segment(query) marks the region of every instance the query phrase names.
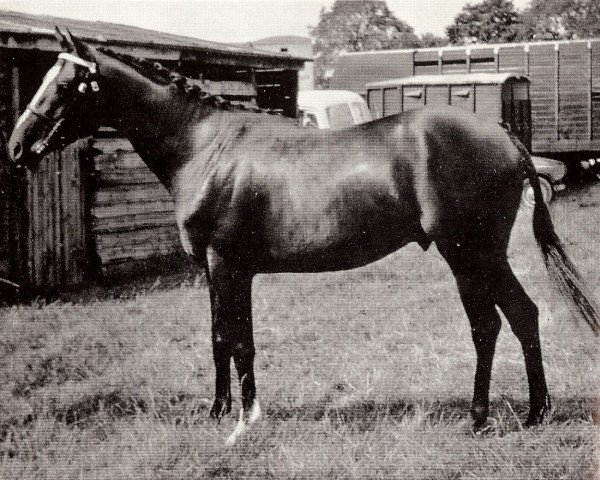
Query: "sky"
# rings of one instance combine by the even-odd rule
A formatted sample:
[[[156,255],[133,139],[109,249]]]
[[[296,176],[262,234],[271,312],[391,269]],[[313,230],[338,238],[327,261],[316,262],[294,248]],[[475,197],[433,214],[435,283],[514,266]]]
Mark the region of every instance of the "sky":
[[[291,35],[308,36],[308,27],[318,24],[320,8],[330,8],[335,0],[75,0],[0,0],[0,10],[9,10],[87,20],[95,20],[127,24],[160,31],[219,42],[244,42],[275,35]],[[429,33],[444,36],[446,26],[452,23],[454,18],[468,1],[464,0],[387,0],[388,6],[396,16],[413,27],[418,35]],[[517,9],[523,9],[529,0],[512,0]],[[471,0],[472,4],[479,0]]]

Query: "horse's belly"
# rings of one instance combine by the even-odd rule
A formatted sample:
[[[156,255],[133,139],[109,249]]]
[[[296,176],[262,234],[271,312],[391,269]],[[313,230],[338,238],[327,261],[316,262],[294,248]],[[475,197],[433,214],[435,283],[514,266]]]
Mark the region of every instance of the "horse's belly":
[[[366,265],[387,256],[412,241],[417,241],[416,235],[391,242],[382,243],[364,242],[359,239],[320,248],[313,248],[304,250],[288,251],[278,251],[270,252],[257,266],[258,270],[265,273],[284,272],[320,272],[352,269]]]
[[[255,257],[261,264],[256,266],[262,271],[280,272],[319,271],[328,271],[349,269],[362,266],[384,257],[413,241],[421,241],[423,233],[418,222],[407,218],[400,218],[389,211],[386,215],[379,215],[362,222],[353,223],[349,220],[333,222],[319,221],[313,217],[305,222],[300,222],[293,226],[266,230],[267,246]]]

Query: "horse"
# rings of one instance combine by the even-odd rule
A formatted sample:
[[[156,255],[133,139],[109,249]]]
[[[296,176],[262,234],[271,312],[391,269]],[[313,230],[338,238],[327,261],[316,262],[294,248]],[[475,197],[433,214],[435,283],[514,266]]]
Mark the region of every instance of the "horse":
[[[519,208],[523,179],[528,178],[536,194],[532,229],[553,281],[597,335],[600,330],[598,309],[557,236],[528,151],[499,125],[453,109],[426,109],[395,115],[336,131],[303,129],[287,118],[236,106],[219,96],[211,95],[184,77],[157,64],[83,42],[57,27],[56,33],[63,50],[15,126],[7,146],[13,162],[33,168],[45,154],[95,133],[99,125],[113,127],[130,140],[136,151],[173,196],[182,247],[205,272],[211,306],[213,355],[216,375],[211,417],[218,419],[232,410],[230,367],[233,358],[242,394],[238,425],[227,441],[231,444],[260,414],[255,382],[251,291],[253,278],[258,274],[282,272],[319,272],[357,268],[384,257],[414,241],[425,251],[434,243],[452,271],[470,324],[477,357],[471,411],[474,432],[480,433],[489,428],[489,390],[494,349],[502,323],[497,306],[508,321],[523,350],[529,389],[528,427],[543,421],[551,406],[543,368],[538,323],[538,309],[514,275],[507,258],[509,238]]]

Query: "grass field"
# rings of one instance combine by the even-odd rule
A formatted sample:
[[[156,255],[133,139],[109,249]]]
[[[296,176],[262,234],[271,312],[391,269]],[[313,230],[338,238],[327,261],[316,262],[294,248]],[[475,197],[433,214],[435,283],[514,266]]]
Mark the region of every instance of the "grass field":
[[[355,271],[315,275],[278,275],[257,277],[254,296],[257,383],[263,414],[259,424],[230,449],[223,442],[235,425],[235,414],[217,424],[207,418],[214,387],[207,288],[192,275],[162,278],[153,283],[98,296],[84,295],[50,303],[42,301],[0,309],[0,479],[112,479],[289,478],[522,479],[596,479],[600,415],[597,405],[599,384],[598,343],[586,325],[578,324],[550,287],[534,241],[528,211],[518,218],[510,251],[511,262],[524,286],[538,304],[547,377],[555,409],[546,425],[529,430],[520,427],[527,414],[527,385],[520,347],[505,321],[499,340],[491,390],[492,414],[499,424],[495,432],[483,438],[471,436],[468,414],[475,362],[469,327],[449,271],[434,247],[425,254],[414,244],[377,263]],[[558,231],[596,295],[600,297],[599,245],[600,185],[596,184],[565,196],[554,203],[553,214]]]

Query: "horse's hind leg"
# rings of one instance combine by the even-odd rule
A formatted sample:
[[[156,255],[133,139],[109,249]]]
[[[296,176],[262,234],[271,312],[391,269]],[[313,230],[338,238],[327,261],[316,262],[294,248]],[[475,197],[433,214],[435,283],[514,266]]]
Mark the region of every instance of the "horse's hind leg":
[[[526,426],[531,426],[542,422],[551,405],[548,393],[543,366],[538,323],[538,308],[526,293],[512,271],[506,259],[499,267],[496,294],[496,303],[501,309],[521,344],[524,355],[529,387],[530,403],[530,410]]]
[[[213,353],[216,371],[215,401],[211,410],[211,416],[217,419],[231,410],[230,373],[230,364],[233,357],[240,381],[242,397],[242,410],[244,421],[254,421],[259,413],[258,406],[255,401],[254,358],[255,352],[253,339],[251,293],[252,275],[222,258],[210,249],[207,253],[207,278],[209,285],[211,301]]]
[[[438,242],[438,248],[449,264],[456,278],[461,298],[471,324],[472,334],[477,354],[477,363],[472,410],[476,430],[484,424],[489,413],[489,388],[494,350],[501,323],[495,304],[501,308],[523,348],[530,393],[530,412],[527,425],[539,423],[550,406],[543,368],[538,327],[538,309],[525,292],[511,270],[504,249],[497,250],[474,247],[461,246],[451,242]]]
[[[486,424],[489,414],[489,392],[493,359],[497,339],[501,326],[501,320],[495,308],[493,297],[493,270],[487,268],[485,258],[451,242],[441,242],[437,241],[438,249],[447,261],[456,279],[460,297],[470,322],[472,337],[476,351],[477,358],[471,414],[474,421],[474,431],[480,431]]]

